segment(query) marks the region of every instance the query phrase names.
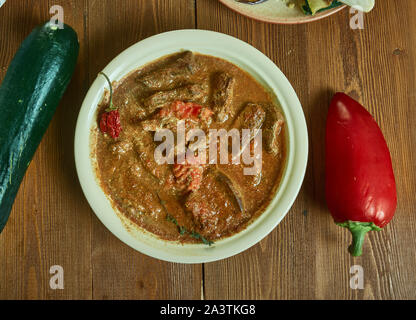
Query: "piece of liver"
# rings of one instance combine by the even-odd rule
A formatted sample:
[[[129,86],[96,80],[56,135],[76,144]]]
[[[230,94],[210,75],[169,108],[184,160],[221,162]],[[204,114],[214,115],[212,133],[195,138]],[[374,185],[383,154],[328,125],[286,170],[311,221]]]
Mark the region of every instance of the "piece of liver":
[[[158,109],[168,105],[168,104],[177,100],[184,101],[188,101],[200,103],[204,103],[208,94],[208,84],[190,84],[165,91],[159,91],[144,99],[143,103],[147,108],[150,114],[151,113]]]
[[[190,194],[185,203],[185,207],[192,215],[198,232],[205,237],[210,238],[217,238],[224,234],[232,232],[240,223],[244,218],[238,205],[229,190],[227,185],[213,174],[209,172],[205,177],[204,182],[198,190]]]
[[[266,148],[266,151],[275,155],[279,154],[280,149],[282,143],[280,138],[285,121],[283,116],[281,112],[277,110],[275,106],[269,104],[266,108],[266,116],[264,125],[262,133],[263,133],[263,138],[264,144]]]
[[[169,88],[174,84],[178,82],[186,82],[197,70],[197,66],[195,62],[194,55],[191,51],[184,51],[176,60],[169,64],[142,76],[138,80],[139,82],[149,89],[154,90],[163,90]]]
[[[213,109],[216,114],[216,118],[218,122],[222,123],[229,119],[231,115],[232,109],[233,92],[234,90],[235,78],[231,76],[225,72],[219,72],[214,76],[213,83],[213,95],[212,97]]]

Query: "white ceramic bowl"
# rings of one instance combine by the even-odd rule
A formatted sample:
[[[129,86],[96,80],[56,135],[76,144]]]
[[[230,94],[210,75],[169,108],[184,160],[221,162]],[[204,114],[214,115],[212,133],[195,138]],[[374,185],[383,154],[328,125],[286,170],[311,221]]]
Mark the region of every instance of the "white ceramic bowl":
[[[77,122],[75,138],[75,159],[78,176],[84,193],[92,209],[104,225],[117,237],[131,247],[147,255],[167,261],[185,263],[200,263],[218,260],[232,256],[254,245],[272,231],[283,218],[291,207],[300,189],[305,173],[308,155],[308,139],[306,123],[301,105],[291,85],[283,74],[272,61],[259,51],[245,42],[224,34],[201,30],[179,30],[156,35],[139,42],[122,52],[103,70],[112,81],[120,80],[131,71],[163,56],[185,49],[222,58],[241,67],[262,83],[276,95],[283,109],[287,122],[288,144],[287,163],[280,187],[267,209],[251,224],[246,229],[235,235],[215,242],[211,247],[201,244],[181,244],[163,240],[148,232],[128,225],[128,220],[116,213],[107,197],[99,185],[94,169],[90,146],[90,133],[92,128],[96,127],[96,109],[103,96],[104,90],[108,86],[104,78],[100,76],[94,81],[83,102]]]

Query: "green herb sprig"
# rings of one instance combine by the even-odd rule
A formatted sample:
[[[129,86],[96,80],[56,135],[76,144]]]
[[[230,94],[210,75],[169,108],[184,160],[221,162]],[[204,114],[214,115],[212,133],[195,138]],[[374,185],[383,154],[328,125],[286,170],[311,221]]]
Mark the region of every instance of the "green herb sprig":
[[[179,232],[181,235],[188,234],[193,238],[199,240],[200,240],[205,244],[209,246],[210,246],[215,243],[214,242],[210,240],[207,239],[198,233],[194,231],[190,231],[185,228],[184,226],[180,226],[176,219],[172,216],[169,214],[166,215],[166,220],[174,224],[178,227]]]
[[[156,192],[156,195],[159,200],[160,203],[164,209],[166,213],[166,220],[176,225],[178,228],[180,235],[183,235],[188,234],[193,238],[199,240],[200,240],[205,244],[209,246],[210,246],[215,243],[214,242],[210,240],[207,239],[198,233],[194,231],[190,231],[185,228],[185,227],[180,225],[176,219],[171,215],[169,213],[166,207],[166,201],[162,200],[158,192]]]

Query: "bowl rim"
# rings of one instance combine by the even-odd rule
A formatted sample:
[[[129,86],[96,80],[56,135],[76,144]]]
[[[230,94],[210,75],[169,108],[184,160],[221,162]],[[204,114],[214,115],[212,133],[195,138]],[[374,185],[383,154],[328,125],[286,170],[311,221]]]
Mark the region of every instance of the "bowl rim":
[[[100,186],[94,170],[90,142],[92,129],[96,124],[96,108],[102,97],[107,84],[103,77],[96,77],[84,98],[77,120],[74,143],[76,171],[84,194],[90,206],[100,221],[120,240],[136,250],[149,256],[162,260],[180,263],[202,263],[220,260],[242,252],[257,243],[271,232],[285,216],[293,204],[301,187],[305,174],[308,156],[308,135],[305,117],[299,100],[292,86],[277,66],[266,56],[255,48],[243,41],[228,35],[212,31],[192,29],[184,29],[162,33],[140,41],[126,49],[113,59],[103,70],[112,81],[118,81],[135,69],[166,55],[183,50],[187,50],[219,57],[237,65],[265,84],[278,99],[286,118],[289,138],[286,170],[283,175],[281,183],[266,210],[241,232],[221,240],[209,247],[202,244],[181,244],[163,240],[145,231],[132,232],[126,222],[111,205],[110,201]]]
[[[313,16],[305,16],[305,18],[296,17],[292,18],[274,18],[274,19],[263,17],[253,14],[249,14],[242,10],[239,10],[237,5],[235,6],[231,5],[229,1],[223,0],[218,1],[231,10],[241,15],[256,21],[268,23],[273,24],[290,25],[297,24],[303,24],[312,22],[320,20],[330,16],[340,11],[341,11],[347,7],[347,5],[342,5],[338,7],[330,9],[320,13],[318,13]]]

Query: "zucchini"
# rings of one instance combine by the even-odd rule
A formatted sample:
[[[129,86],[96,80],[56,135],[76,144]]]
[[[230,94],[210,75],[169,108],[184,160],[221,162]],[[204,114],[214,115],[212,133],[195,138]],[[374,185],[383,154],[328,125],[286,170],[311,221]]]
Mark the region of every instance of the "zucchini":
[[[15,198],[28,166],[49,124],[74,71],[79,51],[79,45],[76,32],[70,27],[64,24],[64,29],[60,29],[48,22],[43,25],[36,27],[22,43],[11,63],[0,87],[0,213],[0,234],[3,229],[9,216]]]
[[[304,4],[305,3],[302,7],[303,10],[305,14],[310,15],[314,15],[317,13],[337,7],[341,5],[342,5],[342,3],[336,0],[304,0]]]

